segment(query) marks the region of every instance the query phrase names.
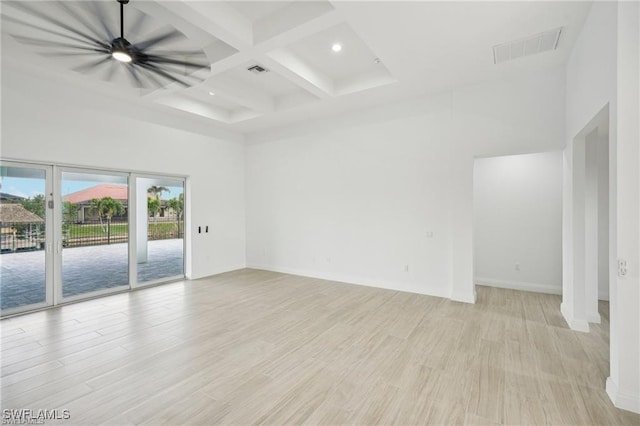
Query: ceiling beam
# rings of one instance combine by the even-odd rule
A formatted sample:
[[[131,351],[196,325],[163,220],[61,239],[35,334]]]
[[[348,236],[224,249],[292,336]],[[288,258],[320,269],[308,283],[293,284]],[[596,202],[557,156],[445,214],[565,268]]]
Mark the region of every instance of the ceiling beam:
[[[241,51],[253,45],[253,30],[251,22],[232,7],[224,2],[216,1],[206,1],[187,2],[172,1],[168,2],[160,2],[161,6],[173,14],[171,20],[177,16],[198,27],[218,39],[226,43],[237,50]]]
[[[319,16],[285,31],[266,40],[256,43],[255,48],[260,52],[265,53],[278,48],[285,47],[295,42],[337,25],[344,22],[343,14],[336,10],[332,10]]]
[[[227,76],[218,75],[206,82],[205,85],[218,96],[255,111],[262,113],[269,113],[275,111],[275,100],[270,96],[262,92],[258,92],[253,87],[249,87]]]
[[[266,55],[266,59],[265,64],[279,73],[292,82],[322,99],[334,96],[334,91],[333,82],[329,77],[314,69],[301,60],[287,48],[280,48]]]

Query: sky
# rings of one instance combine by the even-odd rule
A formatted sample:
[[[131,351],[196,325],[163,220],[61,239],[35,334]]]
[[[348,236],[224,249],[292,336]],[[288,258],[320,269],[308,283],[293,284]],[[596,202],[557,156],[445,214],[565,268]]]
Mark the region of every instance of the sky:
[[[36,195],[45,193],[45,180],[28,178],[2,177],[0,192],[6,193],[23,197],[30,198]],[[62,185],[62,196],[75,192],[97,185],[103,184],[105,182],[83,181],[75,181],[63,180]],[[162,199],[168,199],[176,197],[183,192],[183,187],[169,187],[170,193],[162,193]]]

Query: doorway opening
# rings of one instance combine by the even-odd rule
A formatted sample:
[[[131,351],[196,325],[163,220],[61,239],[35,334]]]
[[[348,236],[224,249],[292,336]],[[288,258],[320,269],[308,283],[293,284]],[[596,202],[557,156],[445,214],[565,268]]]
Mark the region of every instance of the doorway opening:
[[[474,160],[474,205],[473,209],[474,269],[474,283],[483,286],[561,295],[562,286],[562,151],[480,158]]]
[[[574,138],[571,144],[565,151],[565,186],[563,220],[565,247],[563,269],[563,290],[562,313],[570,327],[575,330],[589,332],[589,323],[598,324],[602,321],[601,315],[609,316],[608,311],[609,290],[612,264],[610,235],[612,235],[610,215],[610,181],[609,109],[606,105]]]

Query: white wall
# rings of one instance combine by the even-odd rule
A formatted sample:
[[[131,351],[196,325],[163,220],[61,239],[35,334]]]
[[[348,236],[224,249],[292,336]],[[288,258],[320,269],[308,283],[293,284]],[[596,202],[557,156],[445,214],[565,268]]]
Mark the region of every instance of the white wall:
[[[640,321],[638,307],[640,303],[640,208],[640,180],[637,167],[640,154],[638,149],[640,109],[637,102],[640,97],[640,8],[637,2],[595,2],[567,63],[566,123],[565,180],[564,184],[563,249],[565,264],[563,271],[563,313],[575,316],[585,312],[580,306],[564,307],[580,302],[575,296],[580,292],[581,280],[574,281],[574,253],[579,249],[572,234],[574,201],[571,196],[574,186],[582,184],[573,175],[575,151],[574,138],[580,139],[580,133],[588,128],[601,110],[608,114],[609,168],[609,200],[610,376],[607,380],[607,392],[616,406],[640,413]],[[628,260],[627,276],[617,276],[617,258]]]
[[[280,141],[250,145],[247,150],[247,262],[253,266],[370,285],[438,295],[448,297],[450,247],[447,182],[449,173],[446,159],[449,155],[447,128],[449,118],[447,112],[448,99],[444,97],[415,107],[408,115],[375,123],[289,138]]]
[[[615,213],[617,258],[627,262],[627,270],[625,275],[619,274],[617,281],[611,288],[611,301],[615,303],[616,331],[612,323],[611,343],[612,347],[612,362],[611,375],[607,382],[607,390],[617,406],[640,413],[640,199],[640,172],[638,166],[640,158],[640,68],[640,2],[622,2],[618,4],[617,49],[617,77],[616,164],[616,180],[617,192]],[[618,363],[615,369],[613,359],[614,355]],[[618,351],[613,351],[615,342]]]
[[[565,173],[563,223],[564,234],[563,257],[565,265],[563,272],[564,293],[567,307],[573,295],[573,245],[568,243],[572,237],[572,219],[573,209],[571,196],[573,184],[570,174],[573,169],[573,141],[603,109],[607,107],[608,121],[613,124],[616,116],[617,66],[616,44],[617,8],[615,2],[594,2],[589,15],[571,53],[566,69],[566,117],[565,130],[567,145],[565,153]],[[610,265],[616,262],[615,247],[615,211],[615,187],[615,178],[610,178],[616,171],[616,128],[612,125],[607,127],[600,149],[609,149],[606,153],[600,152],[599,158],[609,160],[608,174],[599,174],[599,200],[600,206],[598,218],[600,233],[604,238],[599,241],[610,244],[608,248],[599,247],[599,298],[608,300],[611,275]],[[586,309],[578,320],[587,322]],[[609,211],[605,211],[604,205],[608,205]],[[603,189],[608,185],[610,190]]]
[[[609,204],[610,200],[609,179],[609,131],[601,135],[600,143],[598,145],[598,207],[598,296],[599,300],[609,300],[610,273],[609,236]]]
[[[615,2],[594,2],[581,32],[573,48],[566,67],[566,135],[568,140],[574,137],[607,103],[611,101],[616,92],[616,65],[617,61],[616,50],[616,38],[617,8]]]
[[[244,147],[242,142],[225,140],[138,120],[126,103],[71,88],[63,82],[52,80],[44,81],[18,69],[10,68],[6,60],[3,64],[2,87],[2,158],[48,163],[58,163],[91,167],[184,175],[189,176],[191,233],[191,278],[197,278],[245,266],[244,173]],[[209,225],[210,234],[196,234],[197,225]],[[135,116],[129,118],[125,116],[130,112]]]
[[[609,219],[609,254],[608,265],[615,263],[616,241],[615,209],[616,137],[616,128],[615,123],[617,115],[616,99],[617,39],[617,5],[612,2],[597,2],[592,5],[590,13],[571,53],[566,69],[566,132],[567,147],[565,151],[565,175],[563,208],[563,257],[564,261],[563,274],[563,312],[569,324],[579,324],[588,328],[587,310],[582,299],[582,288],[573,286],[575,273],[580,274],[584,267],[580,255],[583,245],[574,241],[573,226],[581,227],[573,223],[575,215],[581,214],[574,205],[577,201],[573,200],[574,186],[583,184],[579,181],[574,181],[573,177],[579,164],[574,165],[574,139],[584,144],[585,133],[591,131],[596,127],[604,127],[610,123],[605,132],[608,136],[609,158]],[[601,114],[608,114],[603,125]],[[584,282],[583,278],[575,277],[577,282]]]
[[[514,154],[562,148],[564,75],[562,68],[516,79],[471,86],[440,95],[375,109],[283,131],[249,136],[247,150],[247,263],[251,266],[470,301],[474,301],[472,228],[473,182],[473,158],[478,155]]]
[[[564,73],[559,69],[528,75],[523,75],[517,78],[458,88],[452,92],[452,148],[455,161],[451,164],[453,175],[451,192],[453,209],[452,214],[457,225],[452,228],[453,240],[452,294],[454,299],[470,301],[468,292],[473,290],[473,207],[473,158],[549,151],[561,149],[565,144],[562,138],[564,117]]]
[[[476,159],[474,170],[474,240],[475,280],[477,284],[556,294],[561,294],[562,264],[562,151]]]

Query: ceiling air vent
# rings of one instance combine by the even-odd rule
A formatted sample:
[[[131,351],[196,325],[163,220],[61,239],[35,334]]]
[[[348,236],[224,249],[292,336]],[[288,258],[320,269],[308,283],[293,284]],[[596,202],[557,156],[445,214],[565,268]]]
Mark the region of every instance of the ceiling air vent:
[[[494,46],[493,49],[494,64],[498,64],[507,61],[556,49],[562,29],[561,27],[541,33],[525,38],[517,40]]]
[[[269,72],[269,70],[261,66],[256,64],[246,69],[249,71],[255,74],[259,74]]]

